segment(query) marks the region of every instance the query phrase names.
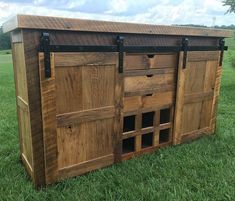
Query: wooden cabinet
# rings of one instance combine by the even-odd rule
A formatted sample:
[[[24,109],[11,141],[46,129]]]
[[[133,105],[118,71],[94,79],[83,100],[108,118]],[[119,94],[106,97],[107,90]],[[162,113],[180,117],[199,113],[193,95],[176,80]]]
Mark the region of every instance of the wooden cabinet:
[[[42,186],[56,182],[65,178],[83,174],[141,154],[151,152],[161,147],[179,143],[196,138],[204,134],[214,133],[216,120],[216,111],[218,99],[221,75],[221,64],[223,52],[226,49],[222,39],[230,36],[232,32],[224,30],[133,24],[32,16],[19,15],[3,25],[4,31],[11,31],[18,115],[21,155],[22,160],[35,185]]]
[[[112,164],[114,160],[115,141],[118,134],[117,126],[119,123],[120,109],[119,105],[122,100],[120,89],[121,85],[118,71],[117,58],[117,53],[52,53],[50,58],[51,62],[51,78],[45,78],[44,54],[40,53],[39,58],[40,83],[41,93],[42,117],[43,130],[46,183],[50,183],[54,182],[60,178],[82,174],[86,172]]]
[[[216,105],[217,99],[216,95],[219,89],[216,87],[216,82],[220,82],[220,76],[216,77],[217,73],[221,71],[221,67],[219,64],[219,51],[209,52],[211,51],[205,52],[200,51],[198,52],[189,52],[187,57],[187,61],[185,69],[182,68],[182,62],[180,62],[178,70],[178,82],[176,104],[175,127],[175,143],[179,143],[182,141],[196,137],[202,134],[207,134],[213,133],[215,128],[214,121],[214,112]],[[182,60],[183,55],[181,55],[181,60]]]

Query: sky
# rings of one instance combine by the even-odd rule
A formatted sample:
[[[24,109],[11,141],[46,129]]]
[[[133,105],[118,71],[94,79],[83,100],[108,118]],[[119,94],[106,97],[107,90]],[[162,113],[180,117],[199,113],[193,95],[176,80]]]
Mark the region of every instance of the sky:
[[[210,26],[219,25],[226,25],[235,24],[235,14],[225,14],[228,8],[223,6],[222,0],[0,0],[0,25],[12,17],[17,14],[27,14],[51,16],[76,18],[85,19],[91,19],[111,21],[131,22],[166,25],[179,24],[193,24]]]

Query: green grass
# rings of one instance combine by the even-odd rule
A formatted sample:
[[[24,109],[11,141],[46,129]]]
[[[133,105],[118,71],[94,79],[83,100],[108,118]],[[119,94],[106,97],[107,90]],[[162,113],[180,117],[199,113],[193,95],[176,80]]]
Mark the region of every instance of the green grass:
[[[99,170],[86,175],[66,180],[62,182],[37,191],[32,186],[31,182],[19,160],[19,150],[14,85],[12,65],[9,56],[1,52],[0,57],[0,143],[0,200],[20,200],[25,201],[44,200],[48,201],[53,200],[79,200],[84,201],[89,200],[132,200],[136,201],[141,200],[177,200],[181,201],[198,200],[204,201],[211,200],[235,200],[235,68],[232,68],[230,63],[231,57],[235,56],[235,48],[226,53],[224,65],[220,100],[219,105],[217,130],[216,135],[207,136],[193,142],[184,144],[178,146],[165,148],[157,151],[152,154],[147,155]],[[230,38],[229,45],[234,45],[235,41]]]

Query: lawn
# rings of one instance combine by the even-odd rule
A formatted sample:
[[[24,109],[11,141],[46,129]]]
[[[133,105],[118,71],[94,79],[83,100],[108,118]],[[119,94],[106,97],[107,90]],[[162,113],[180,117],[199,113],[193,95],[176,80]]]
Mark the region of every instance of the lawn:
[[[217,130],[215,135],[203,137],[193,142],[166,148],[157,151],[152,154],[146,155],[100,170],[78,177],[66,180],[62,182],[37,191],[32,186],[31,182],[19,160],[19,152],[18,133],[16,113],[14,83],[11,56],[5,52],[0,52],[0,158],[0,201],[4,200],[17,200],[28,201],[44,200],[48,201],[53,200],[79,200],[84,201],[89,200],[132,200],[136,201],[141,200],[177,200],[181,201],[198,200],[204,201],[211,200],[235,200],[235,67],[232,67],[230,61],[233,56],[235,59],[235,40],[231,39],[226,43],[232,47],[225,55],[221,92],[218,113]]]

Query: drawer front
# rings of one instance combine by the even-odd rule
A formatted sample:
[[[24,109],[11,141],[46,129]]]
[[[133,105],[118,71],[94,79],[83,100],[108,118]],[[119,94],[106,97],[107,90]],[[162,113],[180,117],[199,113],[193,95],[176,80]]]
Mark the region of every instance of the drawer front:
[[[161,54],[150,55],[144,54],[127,54],[125,58],[125,69],[126,71],[131,70],[143,70],[157,68],[176,68],[178,64],[178,54],[176,53],[169,53]]]
[[[166,106],[174,105],[173,104],[174,99],[175,95],[175,92],[173,91],[169,91],[167,92],[158,92],[141,96],[137,96],[127,97],[124,98],[124,113],[126,113],[141,110],[147,110],[153,108],[163,108]]]
[[[142,95],[157,92],[167,91],[171,91],[174,90],[175,82],[175,78],[174,73],[167,73],[169,74],[164,74],[146,75],[142,76],[126,77],[124,79],[124,88],[125,96],[129,96]]]

